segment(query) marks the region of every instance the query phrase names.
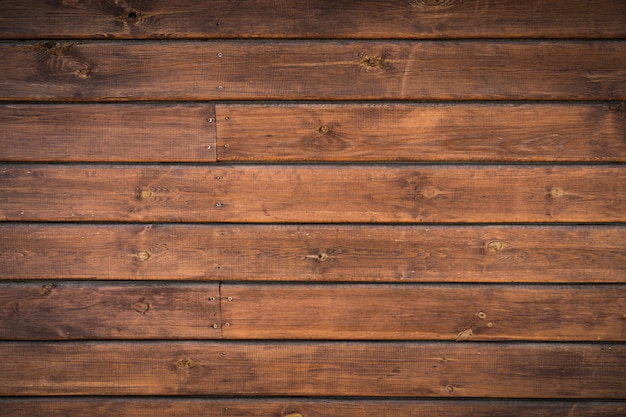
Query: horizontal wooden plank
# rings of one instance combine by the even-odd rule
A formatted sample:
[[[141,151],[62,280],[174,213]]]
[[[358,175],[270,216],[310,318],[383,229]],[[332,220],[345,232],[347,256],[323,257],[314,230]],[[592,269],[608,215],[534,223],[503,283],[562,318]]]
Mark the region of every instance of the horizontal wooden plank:
[[[69,38],[222,38],[226,37],[353,38],[381,38],[546,37],[550,38],[565,37],[597,38],[626,36],[626,6],[618,0],[597,0],[591,3],[585,0],[551,1],[529,0],[522,2],[512,0],[469,2],[459,0],[443,1],[411,0],[402,1],[386,0],[361,0],[339,3],[327,0],[310,0],[293,8],[276,6],[270,1],[245,2],[188,0],[173,2],[161,0],[138,3],[87,1],[48,2],[37,0],[5,1],[0,6],[0,38],[41,38],[52,37]]]
[[[172,395],[371,396],[375,397],[392,396],[517,398],[576,398],[621,399],[626,385],[623,375],[626,370],[626,346],[602,344],[480,344],[393,342],[325,342],[321,343],[217,342],[187,342],[180,342],[6,342],[0,343],[0,395]]]
[[[626,166],[411,166],[378,165],[356,166],[308,165],[262,166],[158,166],[108,165],[104,166],[0,164],[0,220],[23,221],[110,221],[161,222],[390,222],[408,223],[431,222],[439,223],[460,222],[474,223],[497,222],[626,222]]]
[[[626,230],[621,226],[380,226],[343,226],[199,225],[158,225],[22,224],[0,223],[0,279],[119,279],[236,280],[414,282],[521,282],[624,283],[626,275]]]
[[[626,411],[626,405],[619,401],[557,401],[537,400],[533,401],[497,400],[428,400],[424,399],[412,400],[390,399],[366,400],[334,399],[299,399],[289,398],[267,399],[241,399],[135,398],[42,398],[0,398],[0,407],[9,415],[15,417],[38,417],[44,415],[51,417],[65,417],[75,415],[87,417],[109,417],[114,415],[140,417],[194,417],[198,416],[217,417],[228,415],[247,417],[297,417],[335,415],[349,417],[377,417],[391,415],[398,417],[413,417],[417,415],[456,417],[478,416],[491,417],[511,416],[526,417],[622,417]]]
[[[538,41],[423,41],[308,41],[134,42],[21,42],[0,44],[0,77],[4,82],[0,100],[64,100],[81,101],[104,100],[201,100],[246,99],[281,100],[289,99],[376,100],[460,99],[519,100],[621,100],[626,99],[626,42]]]
[[[219,283],[178,284],[174,285],[122,284],[106,284],[50,282],[46,283],[8,283],[0,285],[0,340],[103,339],[213,339],[220,338]]]
[[[596,340],[626,341],[626,286],[543,286],[535,287],[475,285],[471,286],[395,285],[260,285],[223,283],[222,321],[229,324],[223,328],[225,339],[289,339],[454,340],[458,341],[481,340],[592,341]]]
[[[216,146],[214,105],[114,105],[12,104],[0,106],[0,124],[4,128],[0,132],[0,161],[30,161],[70,162],[83,161],[108,162],[211,162],[216,160],[215,150]]]
[[[407,104],[293,105],[240,105],[220,104],[216,106],[219,133],[219,161],[490,161],[532,161],[553,162],[626,161],[626,120],[622,104],[599,105],[595,104],[550,104],[482,105],[474,103],[449,105]]]
[[[504,341],[516,340],[553,341],[625,341],[626,288],[622,286],[532,286],[444,285],[279,285],[221,284],[221,295],[216,284],[164,284],[160,285],[71,283],[56,281],[52,283],[0,283],[0,340],[128,339],[279,339]]]

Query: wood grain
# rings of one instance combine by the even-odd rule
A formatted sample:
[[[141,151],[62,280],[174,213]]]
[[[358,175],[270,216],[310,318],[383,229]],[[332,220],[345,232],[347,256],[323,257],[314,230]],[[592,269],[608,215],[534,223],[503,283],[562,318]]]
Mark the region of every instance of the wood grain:
[[[577,287],[567,286],[495,286],[475,285],[471,286],[411,285],[337,285],[235,284],[225,283],[222,287],[222,320],[229,325],[222,330],[226,339],[334,339],[483,341],[488,340],[585,341],[626,341],[626,327],[623,322],[626,311],[626,287],[618,286]]]
[[[394,166],[379,165],[359,166],[308,165],[262,166],[155,166],[111,165],[104,166],[64,165],[6,165],[0,165],[0,180],[4,184],[0,194],[0,220],[21,221],[242,222],[304,222],[315,223],[354,222],[441,223],[540,222],[626,222],[626,169],[622,166]]]
[[[37,283],[4,283],[0,285],[0,340],[109,339],[220,339],[219,283],[171,284],[150,284],[41,282]]]
[[[375,342],[283,342],[45,342],[39,343],[5,342],[0,344],[0,373],[0,395],[185,395],[348,396],[405,396],[440,397],[621,399],[625,388],[626,346],[605,344],[473,344],[470,349],[466,344],[453,343]]]
[[[216,146],[214,105],[155,105],[151,104],[141,105],[126,104],[122,105],[12,104],[0,106],[0,124],[4,128],[0,132],[0,161],[63,162],[214,162],[216,158]]]
[[[446,162],[489,161],[594,162],[599,161],[626,162],[626,120],[622,104],[530,104],[482,105],[477,102],[451,105],[403,104],[347,104],[268,105],[248,104],[242,105],[218,104],[216,108],[219,133],[219,160],[224,162],[243,161],[340,161],[344,162],[365,161],[427,161]]]
[[[303,225],[283,226],[261,225],[157,225],[23,224],[0,223],[0,279],[44,279],[231,280],[414,282],[431,282],[624,283],[626,267],[626,233],[623,226],[419,226]]]
[[[520,417],[622,417],[626,411],[625,403],[618,401],[546,401],[456,400],[430,400],[426,399],[406,400],[297,399],[291,398],[265,399],[149,398],[59,398],[20,398],[0,398],[0,406],[9,415],[15,417],[38,417],[44,415],[51,417],[64,417],[76,415],[87,417],[131,416],[136,417],[195,417],[199,415],[209,417],[221,417],[227,415],[246,417],[285,417],[334,415],[349,417],[377,417],[391,415],[398,417],[413,417],[417,415],[456,417],[478,416],[497,417],[514,415]]]
[[[0,78],[5,80],[0,100],[134,101],[140,100],[492,100],[626,100],[626,42],[538,41],[431,41],[427,42],[397,41],[308,41],[132,42],[62,42],[21,42],[0,44]]]
[[[58,2],[13,0],[1,2],[0,13],[4,18],[0,27],[0,38],[116,38],[120,39],[171,38],[276,37],[301,38],[445,38],[510,37],[585,38],[626,37],[626,7],[620,0],[597,0],[592,3],[583,0],[553,1],[527,0],[523,2],[512,0],[469,2],[457,0],[432,2],[424,0],[361,0],[339,3],[328,0],[310,0],[295,7],[276,7],[272,1],[238,2],[219,0],[208,2],[200,0],[133,2],[70,1]]]

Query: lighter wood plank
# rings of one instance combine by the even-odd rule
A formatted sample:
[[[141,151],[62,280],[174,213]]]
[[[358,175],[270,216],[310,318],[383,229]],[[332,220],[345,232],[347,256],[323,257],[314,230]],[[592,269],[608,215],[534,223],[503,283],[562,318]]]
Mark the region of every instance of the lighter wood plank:
[[[212,162],[216,160],[216,145],[214,105],[120,105],[12,104],[0,106],[0,161],[59,162]]]
[[[626,327],[624,323],[626,312],[626,287],[616,286],[571,287],[557,286],[524,287],[516,286],[498,286],[366,285],[333,285],[237,284],[223,283],[222,288],[222,307],[225,339],[295,339],[448,340],[465,341],[504,340],[568,341],[626,341]]]
[[[0,340],[111,339],[220,339],[219,283],[173,284],[134,284],[41,282],[37,283],[5,283],[0,285]]]
[[[0,399],[0,406],[9,415],[16,417],[37,417],[44,415],[51,417],[65,417],[73,415],[88,417],[132,416],[137,417],[195,417],[199,415],[209,417],[221,417],[225,414],[246,417],[286,417],[335,415],[349,417],[376,417],[392,415],[398,417],[413,417],[417,415],[433,416],[442,415],[449,417],[466,417],[470,415],[490,417],[497,417],[514,415],[520,417],[551,417],[565,415],[569,417],[622,417],[626,411],[626,407],[623,402],[613,401],[540,401],[462,400],[387,400],[313,399],[280,398],[276,399],[231,399],[131,398],[110,398],[102,399],[86,398],[36,398],[18,399],[4,398]]]
[[[521,2],[513,0],[466,2],[458,0],[439,2],[424,1],[362,0],[339,3],[327,0],[310,0],[295,7],[276,7],[272,1],[238,2],[215,0],[209,2],[198,0],[169,1],[159,0],[136,4],[93,1],[48,2],[33,0],[2,1],[0,13],[4,18],[0,27],[0,37],[11,38],[141,38],[218,38],[227,37],[352,38],[356,37],[379,38],[546,37],[550,38],[565,37],[597,38],[626,36],[626,8],[620,0],[596,0],[591,4],[584,0],[552,1],[528,0]]]
[[[623,107],[619,104],[601,105],[594,104],[566,105],[559,104],[485,105],[474,103],[450,105],[359,104],[341,105],[250,105],[218,104],[216,108],[219,132],[219,161],[438,161],[529,161],[556,162],[626,161],[626,120]]]
[[[475,397],[498,398],[578,398],[621,399],[626,385],[623,376],[626,369],[626,347],[621,345],[593,344],[519,344],[397,343],[368,343],[326,342],[322,343],[166,342],[49,342],[43,343],[5,342],[0,344],[0,395],[174,395],[374,396]]]
[[[343,226],[199,225],[95,225],[83,224],[61,225],[0,223],[0,279],[85,279],[190,280],[199,279],[232,280],[413,282],[521,282],[624,283],[626,267],[626,232],[622,226],[373,226]]]
[[[626,222],[626,167],[620,166],[391,166],[380,165],[358,166],[308,165],[294,166],[148,166],[114,165],[101,166],[15,165],[0,165],[0,180],[3,186],[0,196],[0,220],[25,221],[248,222],[309,222],[313,223],[350,222],[446,223],[455,222],[479,223],[492,222]]]
[[[0,100],[62,100],[85,101],[262,99],[266,100],[305,99],[326,100],[411,100],[426,99],[501,100],[505,99],[528,100],[626,100],[626,42],[591,42],[538,41],[518,42],[486,41],[412,42],[386,41],[314,42],[292,41],[152,42],[130,43],[68,42],[57,42],[0,44],[0,77],[4,82]]]

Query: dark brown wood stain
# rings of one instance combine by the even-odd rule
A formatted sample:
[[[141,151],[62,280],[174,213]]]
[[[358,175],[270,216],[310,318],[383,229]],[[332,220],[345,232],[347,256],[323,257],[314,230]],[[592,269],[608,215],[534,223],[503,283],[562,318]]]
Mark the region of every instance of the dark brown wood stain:
[[[406,0],[308,1],[293,5],[267,1],[24,1],[6,0],[0,6],[0,414],[14,417],[125,416],[271,416],[275,417],[352,416],[624,416],[626,362],[626,116],[626,3],[622,1]]]

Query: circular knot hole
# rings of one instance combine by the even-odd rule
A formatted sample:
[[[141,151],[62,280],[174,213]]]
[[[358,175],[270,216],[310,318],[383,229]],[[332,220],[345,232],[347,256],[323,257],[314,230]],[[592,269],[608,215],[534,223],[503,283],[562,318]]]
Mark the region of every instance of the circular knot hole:
[[[499,240],[494,240],[487,242],[485,245],[485,252],[488,253],[495,253],[499,252],[503,250],[505,246],[504,242],[503,242]]]
[[[481,311],[477,313],[477,317],[480,319],[485,319],[487,317],[486,313],[485,313]]]
[[[318,132],[321,134],[326,134],[330,132],[330,128],[329,127],[324,125],[318,128]]]

